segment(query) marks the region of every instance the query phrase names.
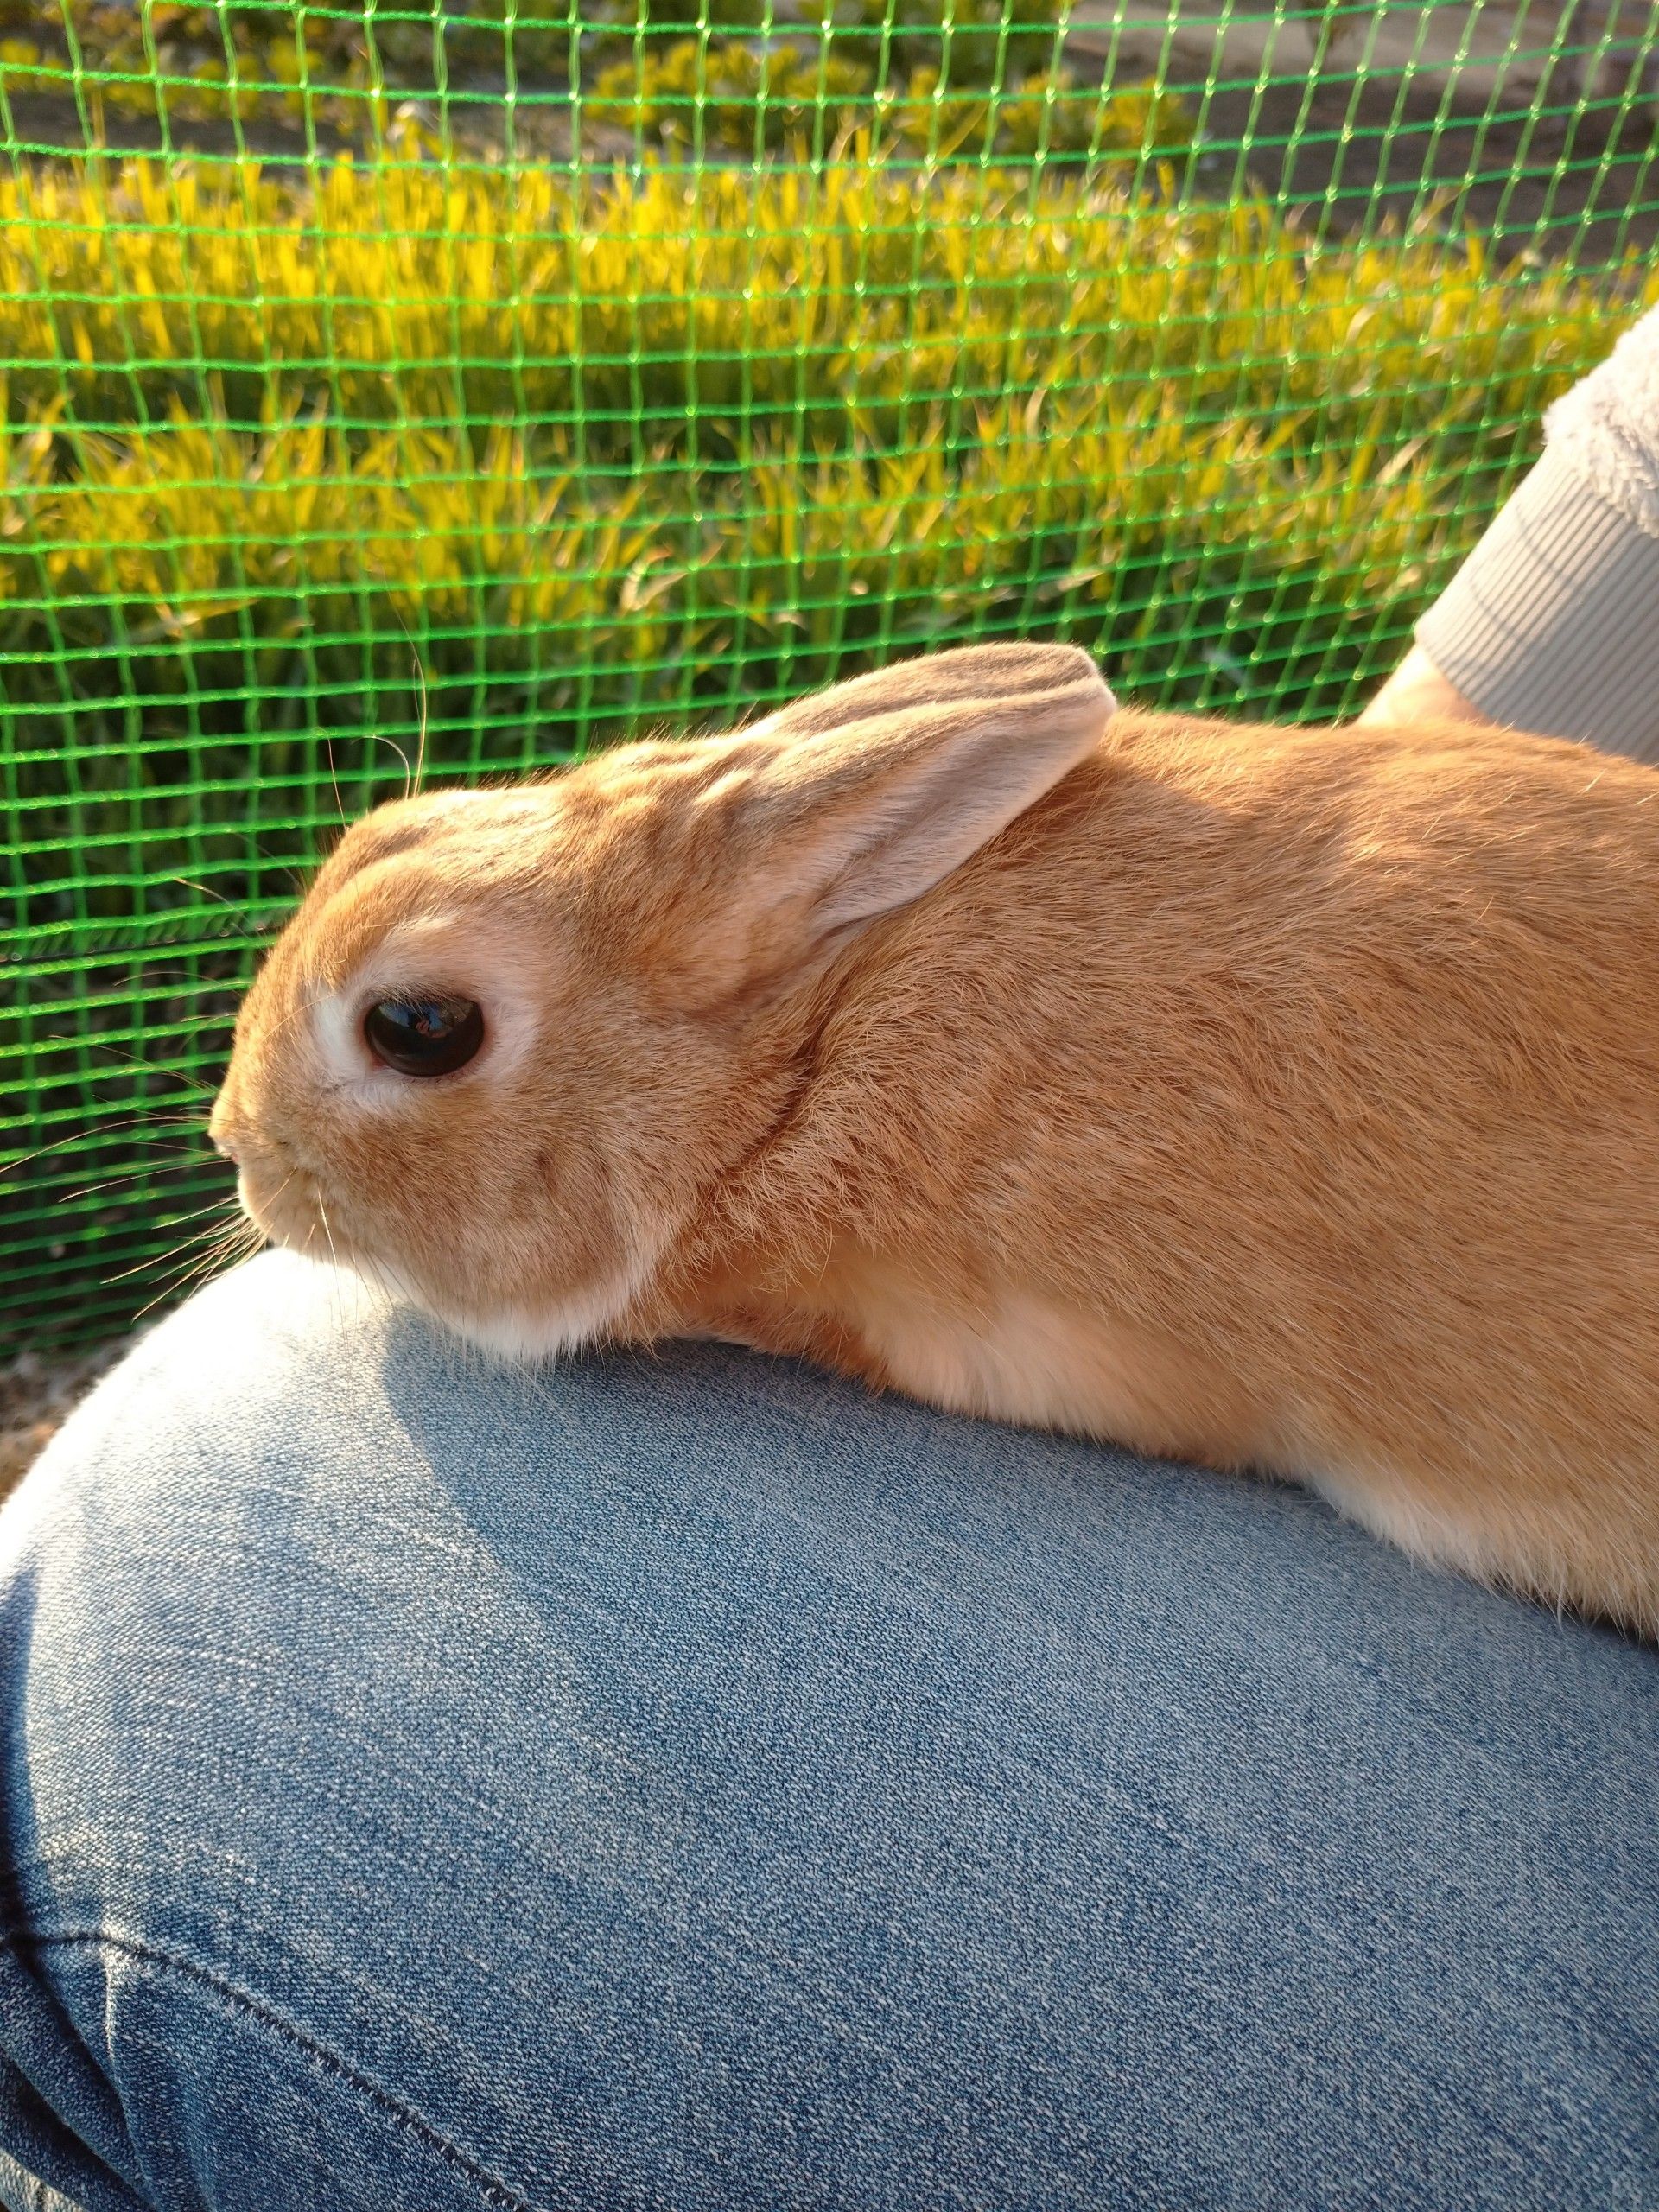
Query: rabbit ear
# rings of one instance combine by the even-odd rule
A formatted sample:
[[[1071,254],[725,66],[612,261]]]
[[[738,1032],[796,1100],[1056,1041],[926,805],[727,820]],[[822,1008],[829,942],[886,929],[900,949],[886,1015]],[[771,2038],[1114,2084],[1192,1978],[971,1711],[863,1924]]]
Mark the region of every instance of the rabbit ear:
[[[1094,747],[1116,704],[1088,655],[1072,646],[1004,645],[962,649],[901,664],[794,703],[730,741],[726,769],[702,794],[702,809],[721,826],[719,866],[728,916],[748,942],[789,961],[823,939],[908,903],[938,883],[1056,784]]]

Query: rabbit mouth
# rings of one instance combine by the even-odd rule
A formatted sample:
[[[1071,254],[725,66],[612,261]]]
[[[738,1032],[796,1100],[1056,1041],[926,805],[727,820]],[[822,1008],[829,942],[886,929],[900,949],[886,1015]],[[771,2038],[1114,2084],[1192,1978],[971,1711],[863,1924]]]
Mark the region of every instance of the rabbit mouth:
[[[300,1156],[287,1144],[251,1147],[244,1142],[238,1147],[238,1199],[245,1217],[273,1244],[311,1259],[353,1268],[370,1279],[378,1274],[384,1259],[372,1237],[362,1236],[362,1211],[340,1192],[337,1182],[327,1184],[310,1160]]]
[[[346,1264],[356,1256],[344,1224],[329,1211],[313,1178],[300,1166],[245,1158],[239,1167],[237,1191],[238,1203],[245,1216],[272,1243],[313,1258],[331,1258]]]

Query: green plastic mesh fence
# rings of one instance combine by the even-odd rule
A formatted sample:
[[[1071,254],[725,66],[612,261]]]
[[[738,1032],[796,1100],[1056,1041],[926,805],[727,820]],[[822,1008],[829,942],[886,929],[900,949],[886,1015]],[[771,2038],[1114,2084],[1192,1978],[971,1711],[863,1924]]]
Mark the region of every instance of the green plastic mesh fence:
[[[239,985],[341,817],[402,790],[422,743],[429,780],[552,763],[645,726],[714,725],[893,655],[1004,632],[1079,640],[1132,697],[1257,715],[1328,718],[1354,709],[1537,450],[1539,412],[1659,291],[1659,10],[1647,4],[1238,7],[1220,0],[429,0],[412,5],[0,0],[0,371],[5,397],[0,511],[0,789],[10,893],[0,932],[0,1344],[65,1343],[116,1332],[208,1262],[230,1192],[200,1132]]]

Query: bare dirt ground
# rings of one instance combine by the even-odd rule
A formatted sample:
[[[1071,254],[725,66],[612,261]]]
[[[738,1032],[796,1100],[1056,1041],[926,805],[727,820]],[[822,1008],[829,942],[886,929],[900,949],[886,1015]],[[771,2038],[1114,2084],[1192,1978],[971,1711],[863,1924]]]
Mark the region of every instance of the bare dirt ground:
[[[1332,18],[1335,33],[1316,68],[1315,23],[1273,11],[1203,5],[1151,6],[1129,0],[1080,0],[1069,51],[1118,80],[1158,74],[1199,113],[1205,173],[1219,188],[1230,168],[1270,194],[1328,216],[1340,228],[1431,219],[1442,229],[1478,228],[1508,257],[1529,250],[1599,264],[1659,244],[1659,146],[1653,102],[1654,60],[1601,46],[1595,12],[1549,0],[1345,7]],[[1592,98],[1580,109],[1580,83],[1588,76]],[[1243,159],[1221,149],[1243,144]]]
[[[75,1405],[124,1349],[118,1344],[90,1353],[56,1357],[27,1351],[0,1368],[0,1500],[10,1491]]]

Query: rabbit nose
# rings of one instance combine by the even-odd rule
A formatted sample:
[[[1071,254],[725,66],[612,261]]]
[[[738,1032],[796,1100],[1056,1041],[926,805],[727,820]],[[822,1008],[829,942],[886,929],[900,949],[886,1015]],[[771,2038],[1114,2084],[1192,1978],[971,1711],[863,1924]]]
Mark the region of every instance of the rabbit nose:
[[[223,1157],[236,1164],[238,1157],[234,1141],[236,1133],[232,1116],[227,1107],[225,1095],[222,1090],[215,1102],[210,1115],[207,1128],[208,1137],[215,1150]]]

